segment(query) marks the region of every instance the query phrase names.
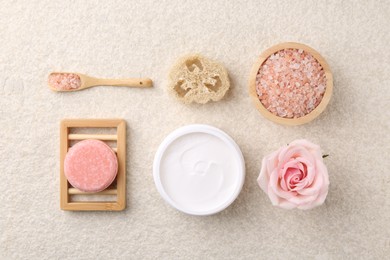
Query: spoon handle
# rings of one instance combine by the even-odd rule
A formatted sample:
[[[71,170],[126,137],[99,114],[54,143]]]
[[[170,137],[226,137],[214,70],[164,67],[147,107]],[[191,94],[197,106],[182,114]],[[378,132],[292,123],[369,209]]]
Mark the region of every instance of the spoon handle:
[[[133,87],[144,88],[148,87],[152,87],[153,83],[151,79],[147,78],[138,78],[118,79],[108,79],[90,78],[88,84],[90,86],[97,86],[101,85],[108,86],[114,86]]]

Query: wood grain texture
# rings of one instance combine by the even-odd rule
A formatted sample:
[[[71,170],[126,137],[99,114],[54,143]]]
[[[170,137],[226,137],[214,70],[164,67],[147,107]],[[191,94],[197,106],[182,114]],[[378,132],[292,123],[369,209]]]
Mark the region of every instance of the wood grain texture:
[[[125,209],[126,205],[126,122],[121,119],[65,119],[61,121],[60,128],[60,206],[62,210],[77,211],[119,211]],[[100,192],[94,193],[78,191],[78,189],[71,187],[64,174],[64,162],[66,154],[70,146],[70,140],[76,140],[80,141],[87,139],[95,139],[103,141],[116,141],[116,148],[112,148],[116,153],[118,161],[118,171],[117,176],[110,188]],[[71,128],[117,128],[117,135],[97,134],[69,134]],[[116,201],[88,201],[90,200],[73,202],[70,197],[73,195],[116,195]]]
[[[71,72],[52,72],[49,76],[53,74],[74,74],[79,76],[81,81],[81,86],[75,89],[61,90],[57,89],[49,84],[47,85],[51,90],[59,92],[70,92],[79,91],[88,88],[96,86],[106,86],[127,87],[144,88],[148,88],[153,86],[153,81],[148,78],[137,78],[115,79],[107,79],[92,77],[84,74]]]

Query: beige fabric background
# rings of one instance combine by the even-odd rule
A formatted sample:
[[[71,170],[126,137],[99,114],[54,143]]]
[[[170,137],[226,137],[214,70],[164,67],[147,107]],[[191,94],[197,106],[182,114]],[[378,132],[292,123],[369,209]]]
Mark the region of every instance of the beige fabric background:
[[[384,259],[390,256],[389,122],[390,118],[390,5],[388,1],[107,1],[2,1],[0,7],[0,175],[0,259],[287,259]],[[164,202],[155,188],[152,176],[152,162],[155,151],[165,136],[178,127],[193,123],[203,123],[215,126],[227,132],[240,146],[246,160],[247,174],[244,187],[239,197],[229,208],[217,215],[206,217],[193,217],[178,212]],[[64,212],[59,209],[59,121],[64,118],[112,118],[124,118],[128,124],[127,210],[120,212]],[[334,95],[326,111],[312,123],[297,127],[280,126],[264,119],[254,108],[248,95],[247,84],[250,69],[257,56],[266,48],[283,41],[296,41],[308,44],[319,51],[328,61],[334,74]],[[331,154],[326,160],[330,176],[330,191],[325,205],[310,211],[287,211],[273,207],[256,183],[262,156],[297,138],[306,138],[321,145],[324,152]],[[191,52],[199,52],[224,64],[229,71],[232,87],[224,101],[202,105],[183,105],[167,94],[165,88],[167,73],[177,57]],[[102,87],[74,93],[53,93],[46,86],[47,74],[52,71],[75,71],[102,77],[150,76],[155,82],[154,89],[137,89]]]

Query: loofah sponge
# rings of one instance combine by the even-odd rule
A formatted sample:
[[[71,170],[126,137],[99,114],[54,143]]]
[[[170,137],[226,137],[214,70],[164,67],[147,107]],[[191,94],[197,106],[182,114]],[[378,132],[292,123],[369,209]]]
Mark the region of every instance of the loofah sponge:
[[[196,54],[186,56],[179,59],[172,68],[169,77],[169,82],[168,87],[170,92],[171,92],[179,99],[186,103],[196,102],[197,103],[204,104],[211,100],[216,101],[221,100],[229,88],[230,84],[227,71],[221,64],[201,56],[201,55]]]

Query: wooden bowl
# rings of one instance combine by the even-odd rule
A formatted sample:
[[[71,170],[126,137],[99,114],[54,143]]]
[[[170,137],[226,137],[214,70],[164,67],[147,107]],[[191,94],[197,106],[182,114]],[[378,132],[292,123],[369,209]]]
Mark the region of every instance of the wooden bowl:
[[[286,42],[273,46],[262,53],[259,57],[256,62],[253,66],[250,74],[249,85],[249,92],[256,107],[264,117],[274,122],[285,125],[299,125],[307,123],[311,121],[320,115],[325,109],[329,102],[332,95],[333,89],[333,77],[331,72],[329,66],[325,60],[317,51],[306,45],[300,43],[290,42]],[[313,110],[309,113],[304,116],[297,118],[286,118],[280,117],[268,111],[260,101],[256,91],[256,77],[261,66],[266,61],[268,57],[277,52],[284,49],[301,49],[310,54],[320,63],[325,73],[326,81],[326,85],[325,92],[321,101],[319,105]]]

